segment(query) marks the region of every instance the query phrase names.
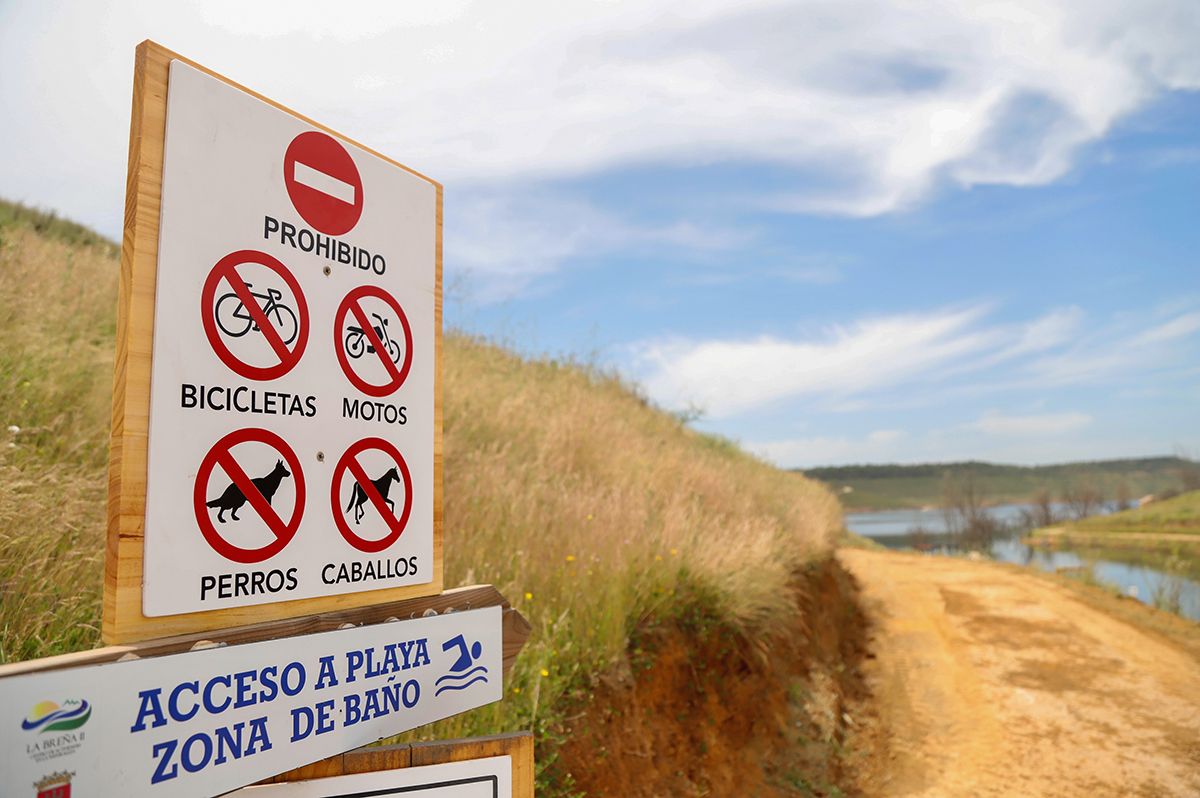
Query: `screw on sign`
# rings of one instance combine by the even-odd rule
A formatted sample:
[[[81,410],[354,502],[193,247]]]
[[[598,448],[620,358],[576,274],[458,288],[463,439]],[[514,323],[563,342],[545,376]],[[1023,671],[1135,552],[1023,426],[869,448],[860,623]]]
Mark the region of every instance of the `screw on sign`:
[[[193,497],[197,523],[204,538],[217,553],[229,560],[245,564],[262,562],[282,551],[297,533],[306,500],[305,483],[299,460],[291,447],[279,436],[267,430],[251,428],[234,431],[219,440],[204,458],[197,473]],[[266,527],[272,538],[263,545],[252,549],[230,542],[238,522],[247,517],[237,515],[247,503],[252,512]],[[289,479],[294,482],[294,504],[289,518],[285,521],[272,505],[273,499],[284,481]],[[233,448],[244,443],[264,444],[275,452],[269,457],[263,457],[261,449],[257,449],[253,457],[240,453],[244,462],[253,462],[253,471],[263,475],[251,478],[233,453]],[[225,473],[227,480],[212,479],[217,466]],[[224,536],[218,525],[228,528]]]
[[[230,253],[217,262],[209,273],[201,292],[201,317],[206,336],[219,359],[235,373],[248,379],[269,380],[282,377],[295,367],[306,348],[309,331],[308,306],[298,281],[281,261],[268,254],[254,250],[242,250]],[[266,268],[254,270],[270,279],[272,275],[281,280],[291,294],[272,286],[255,292],[243,273],[250,264]],[[251,355],[255,341],[261,337],[270,348],[265,360],[257,363]],[[218,289],[224,283],[231,289],[218,296]]]
[[[406,462],[398,450],[389,442],[381,438],[369,437],[356,442],[341,457],[333,472],[331,496],[334,519],[344,539],[353,547],[366,553],[378,553],[390,547],[403,533],[412,509],[412,478]],[[366,537],[362,527],[368,502],[384,521],[385,533],[382,537]],[[378,452],[383,454],[372,458],[375,463],[386,462],[390,464],[384,468],[375,468],[381,476],[372,478],[362,462],[362,455],[369,452]],[[392,484],[400,484],[403,489],[403,499],[393,499]]]
[[[411,370],[413,341],[411,328],[406,315],[397,300],[381,288],[371,285],[363,285],[351,291],[342,301],[335,315],[334,328],[334,345],[338,360],[346,376],[353,385],[368,396],[378,397],[390,395],[400,388]],[[382,313],[368,312],[363,303],[363,299],[374,299],[377,310],[382,308]],[[370,379],[372,370],[383,379]],[[368,364],[377,364],[383,368],[373,368]],[[402,339],[396,339],[397,332],[402,333]]]
[[[288,194],[296,210],[311,227],[326,235],[335,236],[348,232],[357,224],[363,209],[363,195],[361,178],[351,155],[336,139],[322,132],[310,131],[298,135],[289,145],[285,153],[284,178]]]

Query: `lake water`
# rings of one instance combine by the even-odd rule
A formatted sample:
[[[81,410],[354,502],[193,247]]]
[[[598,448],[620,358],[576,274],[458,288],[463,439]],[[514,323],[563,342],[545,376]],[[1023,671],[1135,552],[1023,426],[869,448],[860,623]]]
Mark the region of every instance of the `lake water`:
[[[989,552],[995,560],[1048,570],[1088,568],[1096,578],[1145,603],[1153,605],[1155,596],[1165,591],[1179,591],[1181,615],[1200,622],[1200,582],[1143,563],[1120,560],[1120,554],[1106,551],[1102,557],[1084,550],[1032,548],[1021,542],[1019,533],[995,539]],[[949,534],[941,510],[927,510],[897,510],[845,514],[845,523],[850,531],[873,540],[889,549],[907,549],[919,546],[935,554],[958,554],[959,549]],[[1024,507],[1020,505],[1002,505],[988,509],[989,515],[1011,527],[1019,528]],[[919,527],[927,534],[916,539],[910,532]]]

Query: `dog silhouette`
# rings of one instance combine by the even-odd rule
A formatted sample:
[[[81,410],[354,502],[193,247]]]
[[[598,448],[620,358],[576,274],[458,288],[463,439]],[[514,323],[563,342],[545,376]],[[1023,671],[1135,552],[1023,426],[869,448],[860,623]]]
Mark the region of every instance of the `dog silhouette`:
[[[235,483],[231,483],[219,497],[206,503],[207,508],[219,508],[217,520],[221,523],[225,522],[224,513],[229,510],[234,521],[240,520],[236,513],[247,501],[245,494]],[[291,475],[284,466],[282,460],[278,460],[272,471],[264,477],[253,478],[251,481],[269,505],[273,497],[283,478]]]
[[[383,500],[394,513],[395,503],[388,498],[391,482],[400,480],[397,470],[394,466],[379,478],[371,481]],[[361,485],[355,482],[349,502],[346,508],[347,513],[353,506],[354,510],[355,524],[359,523],[364,513],[363,506],[368,500],[368,496]]]

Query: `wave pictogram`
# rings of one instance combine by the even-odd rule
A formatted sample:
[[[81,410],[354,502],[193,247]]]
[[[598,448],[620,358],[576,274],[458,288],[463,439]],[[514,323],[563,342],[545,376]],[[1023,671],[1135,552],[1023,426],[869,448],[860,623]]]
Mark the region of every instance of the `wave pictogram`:
[[[446,691],[453,691],[465,689],[478,682],[487,682],[487,668],[483,666],[477,666],[461,674],[451,673],[438,678],[434,685],[439,687],[435,690],[435,697]]]

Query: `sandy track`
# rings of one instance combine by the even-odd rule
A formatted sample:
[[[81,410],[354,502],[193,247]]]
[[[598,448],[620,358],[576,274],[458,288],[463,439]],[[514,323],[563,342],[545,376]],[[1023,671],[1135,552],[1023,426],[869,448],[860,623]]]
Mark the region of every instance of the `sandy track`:
[[[956,559],[848,549],[838,555],[861,584],[865,608],[873,624],[872,654],[864,674],[874,697],[854,744],[864,752],[862,788],[871,796],[1200,796],[1200,662],[1162,636],[1123,622],[1080,601],[1067,587],[995,565]]]

